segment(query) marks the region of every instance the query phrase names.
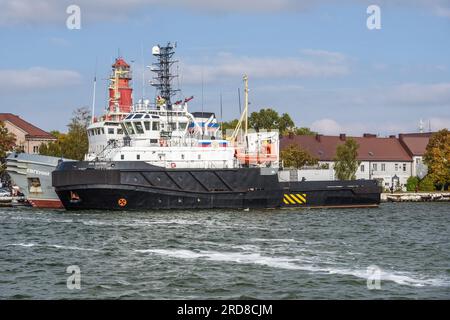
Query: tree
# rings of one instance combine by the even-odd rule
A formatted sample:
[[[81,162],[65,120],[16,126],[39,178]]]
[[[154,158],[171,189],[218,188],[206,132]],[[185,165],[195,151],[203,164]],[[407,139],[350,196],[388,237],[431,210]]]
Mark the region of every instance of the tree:
[[[249,127],[250,127],[257,131],[264,129],[268,130],[275,129],[279,130],[280,134],[282,135],[286,134],[288,130],[292,129],[295,125],[293,121],[289,115],[285,113],[280,116],[276,111],[270,108],[262,109],[258,112],[254,112],[250,114],[249,121]]]
[[[0,123],[0,159],[4,159],[6,157],[6,153],[13,150],[15,146],[15,135],[9,132],[5,125],[1,120]]]
[[[292,130],[295,126],[294,122],[288,114],[285,113],[279,118],[278,123],[278,129],[280,133],[280,134],[284,135],[288,133],[287,132]]]
[[[88,108],[79,108],[74,111],[71,121],[68,125],[69,130],[67,134],[60,133],[57,131],[52,132],[58,140],[50,143],[46,145],[42,145],[40,149],[40,154],[58,157],[63,157],[75,160],[82,160],[88,151],[88,145],[87,126],[89,125],[91,117]]]
[[[223,133],[224,137],[228,129],[233,131],[236,127],[239,121],[238,119],[235,119],[228,122],[222,122],[221,125],[222,135]],[[231,137],[231,134],[230,135]]]
[[[445,186],[450,182],[450,130],[444,129],[432,135],[426,148],[426,151],[424,157],[424,161],[428,167],[428,177],[432,180],[434,184],[442,186],[440,190],[444,190]]]
[[[430,175],[427,175],[426,177],[419,182],[419,190],[422,191],[435,191],[436,189],[433,180]]]
[[[410,176],[407,181],[406,186],[407,191],[416,191],[418,189],[419,183],[419,178],[414,176]]]
[[[351,139],[347,139],[345,143],[338,146],[335,159],[334,158],[335,164],[334,168],[336,176],[339,180],[352,180],[356,179],[356,172],[360,164],[360,163],[357,159],[359,146],[355,140],[350,138]]]
[[[288,147],[281,151],[281,159],[284,163],[284,167],[290,167],[299,169],[307,165],[315,165],[318,163],[318,159],[312,156],[305,150],[294,144],[288,145]]]
[[[306,135],[315,136],[317,133],[313,131],[310,130],[310,128],[304,127],[297,128],[297,127],[293,129],[293,133],[296,135]]]
[[[12,151],[15,147],[15,139],[16,141],[15,135],[9,132],[2,121],[0,121],[0,179],[5,180],[1,177],[3,177],[5,173],[5,166],[4,164],[6,155],[8,151]]]

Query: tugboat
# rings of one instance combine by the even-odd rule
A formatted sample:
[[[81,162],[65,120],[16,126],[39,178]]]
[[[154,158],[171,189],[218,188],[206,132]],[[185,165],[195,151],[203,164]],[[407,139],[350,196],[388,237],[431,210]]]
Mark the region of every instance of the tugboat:
[[[98,118],[93,117],[92,122],[87,128],[89,147],[88,152],[85,156],[86,160],[92,158],[95,154],[100,153],[110,144],[112,144],[122,139],[124,134],[120,126],[120,121],[124,119],[131,110],[132,104],[132,89],[130,85],[132,77],[130,67],[123,58],[118,57],[112,67],[112,72],[110,77],[109,92],[109,102],[105,114]],[[33,207],[44,208],[63,208],[62,204],[54,190],[52,183],[52,178],[51,173],[61,161],[76,161],[74,160],[42,155],[12,152],[6,159],[6,170],[15,185],[19,187],[20,192],[24,194],[26,199]],[[95,80],[94,87],[93,110],[95,106]]]
[[[135,106],[120,125],[125,135],[123,139],[109,144],[101,153],[79,162],[61,162],[52,174],[52,181],[56,192],[65,208],[69,210],[101,209],[116,210],[181,209],[247,208],[326,207],[375,207],[379,205],[381,190],[376,181],[361,180],[351,181],[299,181],[281,182],[279,178],[279,132],[273,131],[248,132],[248,78],[244,75],[245,93],[245,107],[235,131],[225,139],[222,138],[217,120],[213,113],[188,113],[188,103],[192,97],[172,103],[172,98],[176,93],[171,87],[171,80],[174,76],[170,73],[170,67],[173,63],[173,46],[169,43],[166,47],[156,46],[151,51],[158,60],[152,69],[156,74],[154,85],[159,92],[154,105]]]

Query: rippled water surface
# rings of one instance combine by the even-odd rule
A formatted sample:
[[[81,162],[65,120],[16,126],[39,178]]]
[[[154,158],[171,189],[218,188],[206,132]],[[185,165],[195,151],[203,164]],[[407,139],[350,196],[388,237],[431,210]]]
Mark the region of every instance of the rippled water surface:
[[[22,208],[0,208],[0,298],[31,299],[89,298],[156,299],[338,299],[450,299],[450,205],[446,203],[406,204],[384,204],[378,209],[318,210],[184,211],[109,212],[94,211],[76,212]],[[77,265],[81,271],[81,290],[68,290],[66,267]],[[377,273],[380,279],[380,290],[369,290],[367,285],[376,286]]]

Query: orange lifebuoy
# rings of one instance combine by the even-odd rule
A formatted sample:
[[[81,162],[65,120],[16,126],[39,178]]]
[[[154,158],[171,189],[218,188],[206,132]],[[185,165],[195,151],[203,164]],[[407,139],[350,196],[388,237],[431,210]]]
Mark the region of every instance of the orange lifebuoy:
[[[176,164],[175,163],[171,163],[171,168],[176,168]]]
[[[123,207],[127,205],[127,200],[123,198],[120,198],[118,201],[118,205],[121,207]]]

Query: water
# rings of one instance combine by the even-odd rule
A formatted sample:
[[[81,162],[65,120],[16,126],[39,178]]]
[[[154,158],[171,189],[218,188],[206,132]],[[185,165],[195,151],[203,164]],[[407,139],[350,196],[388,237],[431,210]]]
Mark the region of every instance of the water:
[[[446,203],[400,204],[384,204],[378,209],[318,210],[262,210],[245,212],[236,210],[206,211],[105,212],[95,211],[74,213],[57,210],[44,210],[25,208],[0,208],[0,298],[31,299],[89,298],[154,299],[437,299],[450,299],[450,205]],[[66,267],[77,265],[81,271],[81,290],[68,290]],[[379,267],[380,289],[369,290],[367,284],[376,287],[374,266]]]

